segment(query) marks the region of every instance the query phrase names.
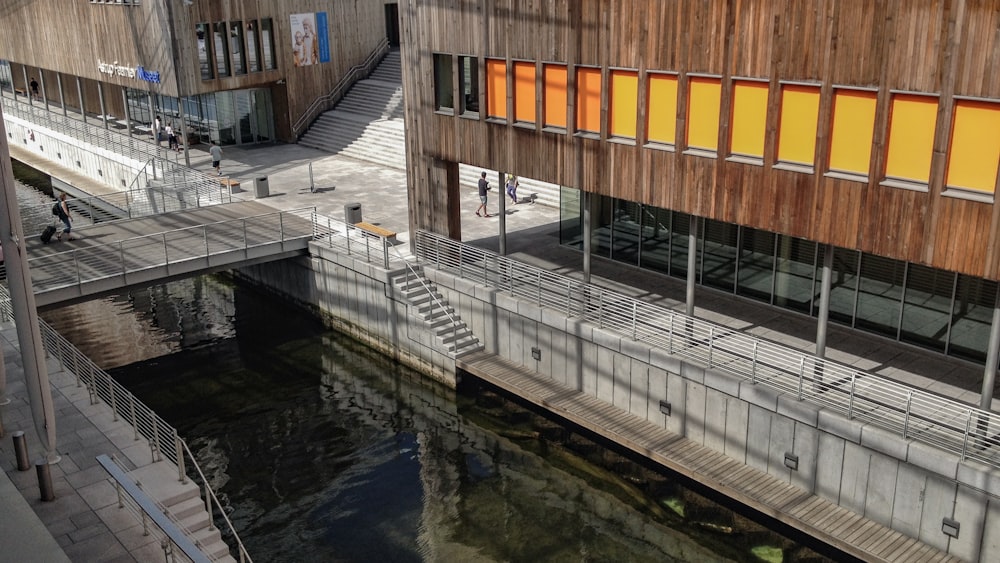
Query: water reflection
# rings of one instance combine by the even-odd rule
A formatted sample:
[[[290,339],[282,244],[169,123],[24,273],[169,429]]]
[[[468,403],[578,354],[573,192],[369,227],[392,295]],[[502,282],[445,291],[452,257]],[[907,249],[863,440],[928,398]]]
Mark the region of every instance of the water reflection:
[[[186,436],[253,557],[259,561],[698,561],[755,560],[767,545],[786,561],[814,559],[815,554],[682,488],[673,479],[633,464],[578,434],[536,416],[484,389],[459,396],[325,328],[279,301],[218,278],[203,277],[49,312],[44,316],[87,353],[117,367],[111,373]]]

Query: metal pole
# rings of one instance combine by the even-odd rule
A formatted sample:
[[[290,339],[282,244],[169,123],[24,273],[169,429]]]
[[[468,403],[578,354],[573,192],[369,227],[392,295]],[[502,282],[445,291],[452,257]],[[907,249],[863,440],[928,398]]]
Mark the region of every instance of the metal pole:
[[[581,190],[581,200],[583,215],[583,282],[589,284],[591,280],[592,233],[591,214],[591,193]]]
[[[986,363],[984,369],[984,378],[982,386],[980,401],[980,407],[984,410],[991,410],[998,360],[998,352],[1000,352],[1000,285],[998,285],[995,301],[987,353]]]
[[[42,459],[35,462],[37,478],[39,485],[40,495],[40,499],[45,502],[50,502],[55,500],[54,487],[52,481],[50,466],[49,461]]]
[[[24,242],[25,238],[20,216],[8,147],[5,123],[0,118],[0,193],[0,244],[5,250],[5,262],[15,324],[17,332],[27,393],[36,431],[49,461],[55,462],[60,459],[56,449],[56,421],[43,344],[39,327],[36,304]]]
[[[61,78],[61,72],[56,74],[57,81],[57,85],[61,108],[64,117],[67,116],[67,112],[65,100],[64,89],[63,84]]]
[[[311,160],[308,165],[309,180],[310,188],[310,193],[315,193],[316,190],[315,185],[313,171],[313,163]]]
[[[126,133],[130,140],[132,139],[133,135],[131,123],[132,123],[131,117],[131,113],[129,107],[127,93],[127,89],[122,87],[122,95],[124,111],[125,114],[124,119],[127,124],[126,129],[127,129]]]
[[[97,82],[97,87],[98,91],[100,108],[101,114],[101,119],[103,123],[105,131],[108,129],[108,123],[106,107],[103,91],[103,85],[101,82]]]
[[[87,119],[84,99],[82,91],[81,82],[79,77],[75,77],[75,79],[77,90],[79,107],[82,118],[84,123],[87,123]]]
[[[832,281],[832,274],[834,246],[828,244],[823,247],[824,254],[823,259],[820,300],[817,323],[816,354],[819,358],[825,358],[825,352],[827,335],[829,312],[830,296]]]
[[[505,191],[506,185],[503,172],[498,172],[499,183],[498,192],[499,205],[498,209],[499,219],[499,253],[502,257],[507,255],[506,242],[506,195]]]
[[[698,217],[692,215],[689,222],[688,253],[688,269],[686,279],[686,314],[689,316],[694,316],[695,304],[695,287],[697,264]]]
[[[21,66],[25,89],[26,94],[28,99],[28,103],[33,106],[33,98],[29,80],[26,66],[22,64]]]

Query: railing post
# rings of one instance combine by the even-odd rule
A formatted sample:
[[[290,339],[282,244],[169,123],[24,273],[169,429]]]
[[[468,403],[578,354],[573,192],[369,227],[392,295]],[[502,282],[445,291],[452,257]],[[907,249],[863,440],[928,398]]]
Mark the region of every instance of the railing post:
[[[906,440],[908,433],[908,424],[910,416],[910,412],[912,401],[913,393],[911,389],[907,395],[907,399],[903,430],[903,439]]]
[[[209,522],[209,529],[214,531],[214,519],[212,509],[211,493],[207,481],[204,484],[204,490],[206,505],[206,510],[209,516],[208,520]]]
[[[384,238],[382,239],[383,247],[383,267],[388,270],[389,268],[389,243],[388,239]]]
[[[170,263],[169,258],[169,251],[167,242],[166,237],[167,239],[167,234],[165,231],[161,236],[163,246],[164,254],[164,267]]]
[[[599,328],[603,329],[604,327],[603,321],[604,315],[604,298],[603,300],[604,293],[602,289],[597,289],[598,293],[598,322]],[[671,316],[671,332],[672,330],[673,322],[673,318]]]
[[[125,274],[126,263],[124,255],[124,248],[123,241],[118,241],[119,251],[119,255],[121,263],[121,268],[123,278]]]
[[[279,223],[279,240],[283,243],[285,239],[283,225],[283,221],[284,213],[280,212],[278,213]]]
[[[158,462],[163,458],[160,450],[161,444],[159,434],[159,424],[157,423],[155,414],[151,412],[149,414],[152,421],[153,436],[151,441],[153,456],[153,462]]]
[[[134,438],[137,441],[140,437],[138,427],[135,405],[135,397],[131,393],[129,394],[130,400],[130,415],[132,423]]]
[[[751,370],[751,383],[756,385],[756,370],[758,358],[758,353],[759,341],[755,339],[753,345],[753,350]]]
[[[572,284],[571,280],[567,279],[565,285],[566,289],[565,294],[565,313],[567,316],[571,316]]]
[[[675,313],[671,312],[670,317],[668,335],[668,354],[673,354],[674,323],[676,317]],[[603,292],[601,292],[602,298],[603,302]],[[603,310],[603,303],[602,308]]]
[[[210,256],[210,249],[208,237],[207,226],[203,226],[203,234],[205,250],[205,254],[206,258]]]
[[[180,438],[176,429],[174,429],[174,441],[175,443],[179,482],[183,484],[187,484],[187,480],[185,467],[184,450],[182,441]]]
[[[970,434],[972,424],[973,410],[969,408],[968,414],[961,455],[961,462],[966,460]]]
[[[632,316],[631,320],[632,328],[632,340],[637,341],[637,315],[638,303],[635,301],[633,301],[632,306]]]
[[[709,336],[708,363],[708,367],[711,368],[713,367],[714,339],[714,335],[715,327],[710,325],[709,330]]]
[[[800,355],[800,364],[798,382],[798,386],[797,397],[801,402],[803,395],[804,372],[805,368],[805,355]]]
[[[536,302],[540,307],[542,303],[541,273],[540,270],[536,272]]]
[[[115,390],[112,382],[111,382],[109,376],[110,405],[112,412],[114,422],[117,422],[119,418],[118,414],[117,405],[117,400]]]
[[[856,371],[852,373],[851,380],[850,393],[848,409],[848,418],[849,420],[853,419],[853,411],[855,391],[856,385],[857,373]]]

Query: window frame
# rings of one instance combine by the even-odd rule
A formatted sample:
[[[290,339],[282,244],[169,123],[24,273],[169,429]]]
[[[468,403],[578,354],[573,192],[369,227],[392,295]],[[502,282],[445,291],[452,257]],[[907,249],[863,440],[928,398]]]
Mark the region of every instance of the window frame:
[[[652,71],[646,70],[645,75],[644,85],[646,94],[644,123],[645,131],[645,147],[650,148],[674,151],[677,144],[677,113],[680,90],[680,76],[679,72],[660,71],[656,70]],[[654,140],[650,138],[651,118],[655,115],[650,105],[653,99],[651,90],[652,84],[651,76],[660,77],[672,77],[674,83],[673,100],[673,106],[669,113],[672,123],[673,137],[672,142],[663,141],[658,139]]]
[[[432,52],[433,78],[434,90],[433,92],[435,113],[450,115],[456,115],[454,93],[455,86],[454,79],[454,65],[455,55],[448,53]],[[443,91],[445,80],[448,84],[447,91]],[[450,103],[443,103],[445,101]]]
[[[737,77],[731,77],[731,91],[729,112],[728,137],[726,160],[733,162],[738,162],[757,165],[763,165],[764,155],[767,149],[767,137],[768,109],[771,99],[771,95],[769,79],[765,78]],[[737,89],[738,85],[753,85],[757,87],[762,86],[765,93],[764,104],[764,113],[760,125],[760,155],[748,152],[738,152],[734,150],[734,132],[736,131]],[[721,114],[721,91],[720,93],[720,116]]]
[[[826,160],[824,176],[833,178],[850,180],[865,183],[871,178],[871,164],[876,122],[879,110],[878,89],[861,87],[832,85],[828,117],[828,126],[827,140],[824,148]],[[832,155],[834,148],[834,142],[837,94],[842,91],[863,93],[872,95],[874,103],[871,124],[871,135],[867,142],[868,148],[868,167],[865,173],[844,169],[838,169],[832,168]]]

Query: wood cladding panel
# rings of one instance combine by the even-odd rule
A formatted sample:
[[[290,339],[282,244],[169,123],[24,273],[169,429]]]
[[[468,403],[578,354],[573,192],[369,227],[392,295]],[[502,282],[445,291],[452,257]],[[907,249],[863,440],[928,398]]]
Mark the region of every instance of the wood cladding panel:
[[[1000,11],[995,0],[690,0],[682,2],[649,2],[641,0],[496,0],[487,4],[406,0],[408,23],[424,39],[412,63],[420,68],[406,73],[408,94],[426,112],[433,108],[432,51],[566,64],[570,67],[568,99],[569,132],[559,133],[479,120],[454,126],[455,117],[408,122],[420,130],[424,145],[414,151],[494,169],[514,169],[520,175],[709,218],[984,277],[1000,280],[1000,255],[994,240],[1000,218],[992,203],[957,197],[942,188],[947,158],[953,95],[1000,99],[1000,57]],[[926,92],[940,99],[930,181],[925,190],[882,185],[892,92]],[[848,179],[827,174],[834,87],[875,88],[878,93],[869,178]],[[781,81],[820,84],[819,116],[814,170],[794,171],[776,167]],[[759,165],[727,161],[732,78],[757,76],[770,82],[763,162]],[[722,76],[718,156],[685,155],[689,76],[700,74]],[[645,147],[645,71],[679,72],[676,115],[677,143],[672,151]],[[608,140],[608,76],[614,68],[639,68],[637,147]],[[573,67],[599,65],[604,73],[600,140],[574,136],[575,77]],[[478,36],[473,30],[455,28],[456,23],[480,26],[486,38],[478,49],[462,36]]]

